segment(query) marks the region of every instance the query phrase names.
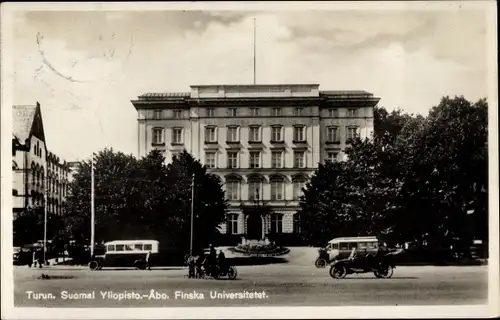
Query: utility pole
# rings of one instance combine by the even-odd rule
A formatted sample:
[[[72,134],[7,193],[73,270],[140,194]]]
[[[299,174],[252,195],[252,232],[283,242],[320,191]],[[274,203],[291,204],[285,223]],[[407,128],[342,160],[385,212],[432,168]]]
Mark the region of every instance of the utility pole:
[[[94,200],[95,196],[94,185],[94,155],[92,152],[91,165],[91,230],[90,249],[91,257],[93,260],[94,254],[95,232],[95,205]]]
[[[194,255],[193,254],[193,249],[194,229],[194,205],[195,185],[195,176],[193,173],[192,177],[191,188],[191,211],[190,230],[190,256]]]
[[[48,217],[47,206],[47,186],[48,188],[47,181],[47,171],[49,170],[44,170],[46,171],[44,177],[44,204],[44,242],[43,247],[44,245],[43,252],[43,259],[44,265],[46,262],[47,242],[47,221]]]

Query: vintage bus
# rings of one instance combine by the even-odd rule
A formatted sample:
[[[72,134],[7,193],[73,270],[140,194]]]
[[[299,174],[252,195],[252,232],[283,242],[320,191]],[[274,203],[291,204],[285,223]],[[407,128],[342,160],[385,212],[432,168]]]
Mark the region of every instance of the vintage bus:
[[[342,238],[334,238],[328,242],[327,250],[329,254],[329,260],[332,261],[347,258],[350,256],[353,250],[375,254],[378,252],[379,247],[379,243],[377,237],[344,237]]]
[[[99,270],[105,267],[134,267],[138,269],[145,269],[147,265],[146,260],[148,253],[150,253],[149,262],[150,265],[154,264],[155,260],[157,260],[159,253],[159,242],[155,240],[115,240],[104,244],[105,251],[104,255],[96,256],[89,264],[89,268],[92,270]]]

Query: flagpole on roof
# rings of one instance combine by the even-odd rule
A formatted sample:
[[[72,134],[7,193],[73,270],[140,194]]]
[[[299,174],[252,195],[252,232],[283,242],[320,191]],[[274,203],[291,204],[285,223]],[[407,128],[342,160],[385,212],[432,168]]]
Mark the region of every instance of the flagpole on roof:
[[[256,82],[256,20],[257,19],[253,18],[253,83],[255,86]]]

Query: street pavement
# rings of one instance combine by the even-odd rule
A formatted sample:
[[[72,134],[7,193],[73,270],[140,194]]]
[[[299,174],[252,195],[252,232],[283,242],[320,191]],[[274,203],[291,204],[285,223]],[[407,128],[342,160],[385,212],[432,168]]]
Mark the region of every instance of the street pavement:
[[[19,307],[70,307],[74,308],[95,307],[171,307],[245,306],[250,305],[273,306],[341,306],[408,305],[458,305],[487,303],[487,266],[459,267],[436,267],[432,266],[414,267],[397,267],[391,279],[377,279],[371,274],[350,275],[341,280],[332,279],[328,274],[329,268],[317,269],[311,265],[274,264],[257,266],[239,266],[237,280],[188,279],[186,268],[157,268],[152,270],[116,269],[105,269],[98,271],[91,271],[86,268],[55,266],[39,269],[22,266],[14,268],[14,304]],[[48,275],[50,279],[38,279],[42,273]],[[218,297],[210,297],[215,293],[219,293]]]

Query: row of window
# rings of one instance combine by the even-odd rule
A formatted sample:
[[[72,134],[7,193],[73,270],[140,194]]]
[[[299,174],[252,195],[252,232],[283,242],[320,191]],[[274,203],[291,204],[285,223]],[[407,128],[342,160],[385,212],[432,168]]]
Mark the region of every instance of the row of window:
[[[260,108],[250,108],[250,116],[254,117],[263,116],[267,116],[280,117],[284,115],[283,108],[272,108],[270,114],[263,114]],[[236,117],[240,115],[241,108],[236,108],[227,108],[225,116],[232,117]],[[351,108],[347,110],[347,117],[359,117],[359,108]],[[185,114],[182,109],[174,109],[173,112],[173,118],[180,119],[184,118]],[[203,110],[205,111],[204,116],[209,117],[215,117],[217,116],[215,108],[207,108]],[[304,108],[298,107],[293,109],[293,116],[305,116]],[[328,117],[339,117],[339,109],[335,108],[330,108],[332,109],[328,109]],[[153,119],[160,120],[164,118],[163,114],[163,110],[155,110],[153,114]]]
[[[326,136],[327,142],[336,143],[340,142],[340,128],[337,126],[327,126]],[[240,142],[240,127],[236,126],[228,126],[227,129],[226,138],[227,142],[238,143]],[[218,140],[218,127],[214,126],[205,126],[205,143],[216,143]],[[284,127],[281,125],[273,125],[271,128],[271,142],[280,142],[284,141]],[[293,126],[293,142],[306,142],[306,127],[302,125]],[[257,125],[249,126],[249,142],[262,142],[262,127]],[[153,140],[153,144],[161,144],[165,143],[165,137],[164,128],[156,127],[152,129]],[[178,127],[176,128],[172,128],[172,144],[184,144],[183,133],[183,128]],[[355,126],[350,126],[346,127],[347,139],[352,139],[359,135],[359,128]]]
[[[248,168],[262,168],[263,166],[262,151],[250,151],[248,159]],[[285,168],[284,151],[272,151],[270,157],[271,168]],[[227,168],[232,169],[240,168],[240,152],[236,151],[227,151]],[[293,168],[306,168],[306,151],[293,151]],[[204,163],[207,168],[218,168],[217,153],[216,151],[205,151],[205,159]],[[326,160],[334,162],[338,160],[339,151],[328,151],[326,154]]]
[[[244,228],[240,229],[239,216],[241,215],[234,213],[229,213],[226,218],[226,234],[239,234],[243,233]],[[278,213],[274,213],[276,214],[271,214],[269,222],[269,232],[277,234],[283,233],[283,215]],[[294,214],[293,219],[293,233],[300,233],[300,222],[298,214]]]
[[[41,158],[43,155],[43,150],[40,146],[40,145],[39,141],[37,141],[33,149],[33,151],[35,155],[36,156]]]
[[[119,244],[113,245],[115,244],[110,244],[109,246],[108,244],[106,249],[109,253],[109,251],[151,251],[152,249],[152,244]]]
[[[50,213],[61,214],[63,210],[63,204],[58,201],[60,200],[53,198],[48,197],[50,198],[47,198],[47,211]],[[31,198],[31,205],[35,207],[35,206],[39,206],[44,204],[44,196],[42,193],[38,192],[32,190],[30,198]],[[17,191],[16,189],[16,194],[14,195],[17,195]]]
[[[61,194],[62,196],[66,196],[67,194],[67,186],[69,186],[65,183],[61,183],[55,179],[50,177],[45,182],[45,178],[44,173],[33,169],[31,179],[33,188],[43,188],[45,187],[45,183],[47,183],[47,191],[49,192],[53,192],[56,194]]]
[[[258,180],[250,180],[247,185],[248,189],[248,200],[252,201],[263,200],[269,200],[280,201],[285,200],[285,183],[284,179],[272,179],[270,182],[271,191],[270,198],[262,195],[263,182]],[[241,182],[238,180],[228,180],[225,184],[225,189],[227,200],[237,201],[241,200]],[[305,180],[298,180],[293,182],[293,199],[298,200],[302,194],[307,181]]]

